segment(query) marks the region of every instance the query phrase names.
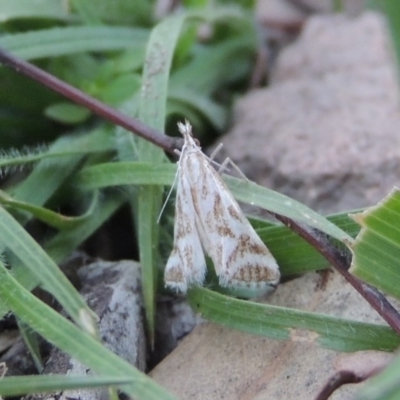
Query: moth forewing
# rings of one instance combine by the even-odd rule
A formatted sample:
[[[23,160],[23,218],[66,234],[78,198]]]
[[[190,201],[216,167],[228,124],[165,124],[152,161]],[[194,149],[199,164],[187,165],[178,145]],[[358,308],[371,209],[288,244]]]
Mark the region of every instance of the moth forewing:
[[[258,236],[240,209],[238,204],[215,169],[211,166],[209,160],[197,145],[191,135],[191,126],[188,122],[178,125],[185,141],[178,164],[178,179],[177,198],[174,234],[174,249],[168,261],[165,273],[166,284],[186,292],[187,285],[203,282],[205,271],[203,248],[212,260],[221,285],[225,287],[229,285],[252,288],[262,288],[269,285],[276,285],[280,278],[279,268],[274,258],[265,245]]]
[[[190,188],[184,175],[180,174],[178,179],[177,194],[175,212],[174,237],[174,246],[165,268],[164,279],[167,286],[182,292],[186,292],[189,285],[197,283],[201,284],[204,280],[206,269],[206,264],[204,254],[195,221],[196,215],[191,198]]]
[[[221,285],[226,286],[231,285],[235,286],[258,287],[278,284],[280,277],[279,268],[273,256],[259,237],[243,214],[238,204],[218,174],[201,152],[202,158],[197,157],[195,162],[193,157],[184,163],[186,171],[194,172],[188,175],[195,209],[202,229],[198,230],[203,247],[212,260]],[[196,169],[203,170],[203,173],[194,173]],[[193,166],[202,167],[193,169]]]

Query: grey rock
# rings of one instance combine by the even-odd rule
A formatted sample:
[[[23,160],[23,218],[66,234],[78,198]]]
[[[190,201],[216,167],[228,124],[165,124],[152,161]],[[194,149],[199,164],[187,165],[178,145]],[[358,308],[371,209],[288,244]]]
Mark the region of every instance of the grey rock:
[[[294,198],[321,212],[328,213],[343,211],[371,205],[383,198],[395,184],[399,184],[400,168],[400,136],[398,132],[400,121],[397,78],[388,35],[384,19],[380,14],[368,12],[354,19],[341,15],[314,16],[309,19],[299,39],[280,53],[270,87],[251,92],[238,102],[235,111],[233,128],[223,140],[225,150],[221,157],[229,155],[250,179]]]

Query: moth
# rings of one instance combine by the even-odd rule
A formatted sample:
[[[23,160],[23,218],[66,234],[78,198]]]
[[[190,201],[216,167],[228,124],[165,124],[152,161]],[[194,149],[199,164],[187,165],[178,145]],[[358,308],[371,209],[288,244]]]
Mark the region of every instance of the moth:
[[[274,286],[279,282],[280,276],[279,268],[273,256],[254,230],[218,173],[211,164],[209,159],[201,150],[193,138],[191,125],[187,122],[177,124],[184,139],[184,144],[180,153],[177,174],[177,188],[175,212],[174,239],[173,250],[167,262],[164,275],[166,286],[185,293],[192,284],[203,284],[206,272],[206,262],[204,253],[208,254],[212,261],[221,286],[228,286],[261,289],[267,286]]]

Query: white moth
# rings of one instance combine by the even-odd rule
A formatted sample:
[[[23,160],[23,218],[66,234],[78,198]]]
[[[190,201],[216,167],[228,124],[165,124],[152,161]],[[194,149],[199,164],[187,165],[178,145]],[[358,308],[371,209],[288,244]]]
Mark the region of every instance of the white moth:
[[[280,277],[279,268],[273,256],[251,226],[216,170],[210,165],[210,161],[203,153],[193,138],[191,126],[186,120],[186,124],[178,123],[178,127],[184,138],[184,142],[178,163],[177,190],[174,233],[174,246],[166,266],[164,278],[167,286],[184,293],[191,284],[200,284],[204,281],[206,270],[204,251],[209,255],[212,260],[221,286],[229,286],[260,289],[278,284]]]

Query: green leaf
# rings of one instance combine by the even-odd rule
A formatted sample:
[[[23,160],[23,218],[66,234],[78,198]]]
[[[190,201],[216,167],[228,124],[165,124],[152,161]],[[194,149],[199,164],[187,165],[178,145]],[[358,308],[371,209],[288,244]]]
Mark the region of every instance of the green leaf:
[[[202,49],[200,54],[199,54],[186,64],[173,73],[170,80],[170,86],[173,91],[177,90],[181,88],[189,88],[195,92],[211,95],[217,88],[232,82],[246,75],[249,71],[250,67],[249,60],[255,51],[256,43],[254,39],[248,36],[238,38],[234,37],[214,46]],[[231,67],[228,74],[225,67],[229,65]],[[244,64],[238,62],[242,59],[247,60]]]
[[[70,229],[87,221],[94,211],[97,205],[98,199],[98,191],[94,193],[92,201],[89,208],[83,215],[76,217],[68,217],[52,211],[43,207],[35,206],[29,203],[16,200],[4,192],[0,190],[0,204],[14,209],[27,211],[41,221],[52,227],[59,229]]]
[[[126,361],[122,359],[103,346],[99,341],[80,329],[34,296],[14,280],[4,266],[0,264],[0,298],[12,312],[48,341],[78,360],[101,376],[125,380],[128,376],[134,382],[118,385],[121,390],[135,399],[152,400],[166,399],[171,400],[176,398],[164,390],[144,374],[140,372]],[[2,384],[0,380],[0,394],[2,394]]]
[[[273,254],[278,264],[283,276],[287,276],[305,273],[311,271],[319,270],[329,268],[331,264],[318,252],[302,238],[285,226],[268,226],[268,227],[256,229],[257,233]],[[327,216],[327,220],[354,238],[359,231],[358,225],[348,217],[348,212]],[[346,246],[338,242],[336,246]]]
[[[359,278],[376,287],[388,294],[400,299],[400,272],[399,268],[400,248],[400,189],[394,188],[384,199],[375,206],[370,208],[359,214],[354,214],[351,216],[362,228],[353,245],[352,244],[353,257],[350,272]]]
[[[99,129],[84,135],[70,136],[65,136],[60,138],[50,146],[48,152],[50,158],[54,155],[54,159],[46,159],[42,160],[25,180],[9,191],[13,198],[20,201],[28,202],[33,205],[43,205],[64,183],[75,171],[79,165],[82,159],[88,152],[110,150],[112,145],[110,142],[110,133],[103,129]]]
[[[400,382],[399,378],[400,362],[400,357],[398,354],[393,361],[378,375],[369,379],[355,397],[354,400],[396,400],[400,398]]]
[[[21,150],[17,149],[11,149],[3,152],[0,157],[0,167],[4,174],[29,164],[37,163],[40,161],[53,158],[59,158],[54,162],[44,161],[36,167],[40,170],[52,165],[55,171],[57,170],[56,165],[65,157],[65,161],[73,162],[67,156],[86,156],[89,154],[107,152],[115,150],[110,132],[104,129],[99,129],[85,135],[65,136],[59,139],[52,145],[48,148],[45,146],[38,146],[35,148],[26,148]],[[39,175],[43,172],[39,171]],[[17,191],[20,189],[12,189]]]
[[[33,360],[36,368],[39,373],[43,372],[44,367],[39,344],[39,338],[37,334],[30,329],[27,324],[17,319],[18,327],[20,333],[24,341],[25,345],[26,345]]]
[[[229,188],[237,200],[256,206],[260,207],[272,212],[283,215],[318,229],[342,242],[350,243],[354,240],[348,234],[330,222],[324,217],[302,204],[288,197],[252,182],[232,177],[224,174],[223,178]],[[156,165],[143,163],[126,162],[124,163],[105,163],[83,169],[77,176],[77,181],[83,188],[90,189],[120,185],[141,185],[156,184],[171,185],[174,179],[176,172],[176,166],[171,164]]]
[[[168,111],[173,110],[178,113],[180,105],[183,110],[189,107],[193,108],[198,113],[202,114],[204,118],[207,118],[212,125],[220,130],[221,130],[226,126],[228,115],[227,110],[214,101],[208,96],[204,95],[197,91],[181,87],[179,88],[171,88],[169,92],[169,96]],[[181,111],[180,114],[188,116]]]
[[[0,22],[3,23],[9,20],[27,18],[47,18],[65,20],[69,19],[70,16],[67,8],[62,0],[38,0],[34,1],[30,0],[15,0],[11,1],[7,0],[0,0],[0,10],[1,8]]]
[[[94,334],[96,329],[93,314],[71,283],[46,253],[34,240],[18,222],[6,211],[0,206],[0,240],[1,244],[9,249],[33,273],[46,290],[47,290],[57,299],[74,321],[87,330]]]
[[[130,98],[136,94],[139,90],[141,81],[139,75],[130,73],[127,73],[114,78],[101,88],[101,92],[99,94],[102,101],[108,104],[119,104]]]
[[[166,113],[166,104],[168,92],[169,76],[174,50],[185,18],[182,14],[168,17],[161,22],[152,30],[146,52],[146,60],[143,72],[142,91],[139,107],[139,119],[150,126],[164,132]],[[158,241],[159,228],[156,220],[161,206],[163,187],[158,186],[140,186],[138,194],[138,202],[132,206],[136,208],[140,260],[142,267],[142,284],[146,316],[151,343],[153,344],[155,316],[155,296],[157,287]],[[164,154],[161,149],[138,137],[137,143],[139,160],[159,164],[164,160]]]
[[[82,106],[77,105],[73,103],[65,102],[58,102],[60,103],[53,104],[49,106],[45,109],[45,115],[50,118],[54,120],[62,123],[71,124],[75,124],[80,123],[86,120],[90,115],[90,111]]]
[[[382,0],[376,1],[372,2],[379,6],[380,10],[384,12],[390,32],[393,46],[392,47],[394,51],[397,62],[397,69],[399,69],[400,63],[400,22],[399,24],[400,6],[398,0]]]
[[[0,394],[4,396],[13,396],[37,393],[50,392],[58,392],[62,390],[84,389],[108,386],[120,386],[124,384],[132,384],[134,379],[130,376],[122,377],[102,376],[76,376],[51,374],[40,376],[36,375],[30,376],[16,376],[3,378],[0,382]]]
[[[386,351],[392,351],[400,345],[400,337],[392,330],[385,326],[358,322],[320,314],[236,299],[203,288],[197,287],[188,291],[188,300],[193,309],[207,319],[235,329],[276,339],[293,340],[299,335],[323,347],[339,351],[349,352],[372,349]]]
[[[102,51],[131,49],[134,47],[143,47],[148,37],[148,31],[140,28],[112,27],[88,27],[72,26],[74,27],[56,28],[48,29],[37,31],[7,35],[0,37],[0,46],[11,52],[16,56],[25,59],[35,59],[47,57],[53,57],[70,54],[74,54],[87,51]]]
[[[47,253],[55,262],[59,263],[65,259],[75,249],[90,236],[122,206],[126,201],[125,196],[119,192],[115,192],[104,195],[94,211],[85,223],[77,226],[70,230],[62,231],[50,240],[44,244],[44,249]],[[28,269],[18,260],[13,260],[11,272],[14,278],[26,289],[31,290],[37,286],[41,281],[41,277]],[[0,316],[4,316],[8,311],[4,303],[0,302]],[[57,279],[56,275],[53,279]]]
[[[147,0],[96,0],[95,7],[93,5],[93,0],[73,0],[73,4],[85,22],[110,22],[114,24],[126,25],[126,26],[135,24],[146,25],[152,23],[154,16],[154,2]]]

